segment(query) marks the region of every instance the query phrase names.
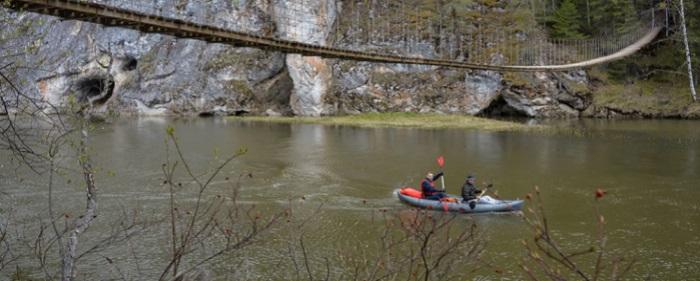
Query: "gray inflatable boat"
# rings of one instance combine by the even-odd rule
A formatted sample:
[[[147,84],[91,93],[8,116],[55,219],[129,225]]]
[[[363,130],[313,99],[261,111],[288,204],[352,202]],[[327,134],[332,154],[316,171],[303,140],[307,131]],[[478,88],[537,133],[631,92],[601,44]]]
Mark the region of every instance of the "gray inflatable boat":
[[[483,198],[475,203],[477,204],[471,204],[475,207],[473,209],[468,202],[461,202],[462,199],[453,195],[449,195],[453,202],[448,202],[418,198],[417,198],[421,192],[411,188],[402,188],[396,192],[400,200],[401,201],[409,205],[424,209],[443,211],[447,212],[470,213],[512,212],[520,211],[524,203],[524,200],[501,200],[488,198]]]

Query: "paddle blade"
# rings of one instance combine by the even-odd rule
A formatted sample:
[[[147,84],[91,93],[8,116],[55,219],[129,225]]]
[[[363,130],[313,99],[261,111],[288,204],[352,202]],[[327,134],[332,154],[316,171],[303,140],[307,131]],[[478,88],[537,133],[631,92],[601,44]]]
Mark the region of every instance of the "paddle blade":
[[[436,159],[439,166],[442,167],[444,166],[444,157],[442,156],[440,156]]]

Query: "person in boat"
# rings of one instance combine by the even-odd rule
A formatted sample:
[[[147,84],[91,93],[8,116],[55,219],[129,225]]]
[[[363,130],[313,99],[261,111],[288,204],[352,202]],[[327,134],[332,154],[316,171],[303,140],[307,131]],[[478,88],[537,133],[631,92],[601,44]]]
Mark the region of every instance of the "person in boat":
[[[439,173],[435,175],[431,172],[428,173],[421,183],[421,190],[425,199],[432,200],[440,200],[446,196],[443,190],[436,189],[434,183],[438,179],[443,176],[443,172],[439,172]]]
[[[482,190],[480,190],[475,186],[476,177],[472,175],[469,175],[466,180],[462,188],[462,197],[464,203],[468,203],[471,209],[475,208],[478,197],[482,192]]]

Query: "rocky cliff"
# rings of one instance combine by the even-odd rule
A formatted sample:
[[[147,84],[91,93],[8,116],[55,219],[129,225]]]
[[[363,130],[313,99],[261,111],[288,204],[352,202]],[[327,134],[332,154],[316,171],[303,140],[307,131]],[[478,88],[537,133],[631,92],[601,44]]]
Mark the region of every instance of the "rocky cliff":
[[[591,103],[588,78],[584,71],[560,74],[544,73],[519,74],[461,70],[433,67],[332,60],[229,46],[111,27],[27,13],[19,14],[3,10],[9,20],[2,22],[0,48],[6,50],[21,45],[25,53],[17,63],[29,67],[16,69],[18,76],[24,78],[23,89],[54,104],[67,105],[70,96],[91,105],[92,112],[147,115],[175,114],[194,115],[234,115],[251,114],[312,116],[392,111],[431,112],[478,115],[513,115],[535,117],[577,117],[585,113]],[[332,0],[307,0],[293,8],[295,1],[270,0],[206,1],[156,1],[157,10],[171,16],[202,22],[213,22],[220,26],[265,35],[274,33],[278,36],[315,44],[343,46],[343,41],[332,42],[331,38],[351,38],[351,34],[333,34],[336,19],[344,16],[344,8]],[[278,12],[293,9],[307,19],[307,24],[299,25]],[[424,42],[412,51],[419,55],[430,56],[436,52],[434,44]],[[369,40],[356,47],[391,49],[391,44]],[[126,8],[139,10],[143,8],[125,3],[111,1]],[[494,8],[488,12],[506,14],[505,10]],[[498,62],[500,56],[494,55],[491,60]]]

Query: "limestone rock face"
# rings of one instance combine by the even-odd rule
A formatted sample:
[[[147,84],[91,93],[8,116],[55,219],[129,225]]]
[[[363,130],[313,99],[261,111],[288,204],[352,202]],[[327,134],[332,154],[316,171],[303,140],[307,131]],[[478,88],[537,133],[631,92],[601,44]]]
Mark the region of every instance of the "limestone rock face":
[[[510,115],[530,117],[553,117],[562,118],[577,117],[591,104],[586,73],[582,71],[559,74],[535,73],[502,73],[491,71],[466,70],[429,66],[416,66],[333,60],[333,83],[332,91],[326,99],[332,109],[337,109],[336,114],[356,114],[366,112],[430,112],[452,114],[485,115]],[[341,48],[356,49],[421,57],[437,57],[438,51],[459,47],[455,45],[445,45],[445,40],[441,38],[441,45],[434,42],[404,42],[399,36],[363,34],[361,30],[354,33],[346,33],[341,35],[342,40],[335,45]],[[489,58],[491,65],[505,65],[507,59],[504,54],[492,53]],[[465,59],[466,53],[458,53],[449,59],[460,61]],[[405,48],[406,43],[411,47]]]
[[[334,64],[334,86],[332,95],[327,100],[338,110],[337,114],[356,114],[366,112],[426,112],[477,115],[506,115],[511,116],[567,118],[578,117],[590,104],[590,96],[584,73],[572,80],[571,75],[535,74],[528,73],[518,74],[511,74],[507,77],[500,73],[491,71],[470,71],[438,68],[429,70],[415,69],[409,70],[399,67],[390,67],[380,64],[339,61]]]
[[[324,98],[329,89],[332,80],[332,76],[329,65],[324,59],[317,57],[306,57],[299,55],[287,55],[287,65],[291,77],[294,82],[294,90],[291,97],[290,104],[293,111],[296,115],[307,116],[320,116],[329,112],[324,102]]]
[[[238,115],[245,114],[314,116],[371,112],[427,112],[478,115],[512,115],[532,117],[574,117],[591,114],[589,83],[584,71],[555,74],[551,73],[526,73],[520,74],[465,70],[428,66],[360,62],[287,54],[179,38],[75,21],[64,21],[51,17],[28,13],[15,13],[0,9],[9,20],[0,25],[0,49],[25,48],[28,52],[17,75],[27,81],[20,83],[26,92],[42,97],[45,102],[60,106],[68,105],[71,98],[90,105],[90,110],[98,114],[111,112],[144,115],[178,114],[187,115]],[[360,28],[336,35],[336,18],[350,18],[350,10],[345,11],[332,0],[217,0],[205,1],[184,0],[180,1],[156,1],[141,5],[139,1],[109,1],[123,8],[263,35],[274,36],[304,43],[423,57],[435,57],[439,48],[457,48],[453,45],[436,46],[433,42],[413,42],[409,49],[398,35],[372,34]],[[493,53],[490,61],[495,64],[505,64],[505,56]],[[463,60],[466,54],[459,54],[454,60]],[[293,18],[288,15],[289,11],[296,12]]]
[[[471,93],[466,95],[471,96],[470,108],[467,109],[466,113],[473,115],[479,114],[481,112],[492,103],[495,98],[499,95],[502,89],[502,77],[499,73],[491,71],[476,71],[475,73],[466,73],[465,84],[466,92]]]
[[[80,101],[89,101],[94,113],[116,112],[144,115],[178,114],[227,115],[251,113],[262,114],[268,110],[282,114],[291,114],[288,99],[292,89],[291,78],[286,70],[284,54],[249,48],[237,48],[221,44],[209,44],[199,40],[183,39],[157,34],[147,34],[132,30],[75,21],[64,21],[51,17],[28,13],[11,13],[14,21],[0,28],[0,35],[11,35],[12,29],[28,23],[28,32],[18,39],[11,42],[0,40],[1,47],[14,46],[31,46],[23,70],[18,75],[26,78],[27,82],[23,84],[25,91],[42,97],[45,101],[58,106],[65,106],[72,95]],[[146,5],[137,5],[138,1],[111,1],[122,8],[151,13],[260,34],[274,30],[274,24],[266,12],[268,3],[264,1],[236,1],[214,0],[205,2],[196,1],[164,1],[150,2]],[[275,91],[275,97],[270,97],[270,91]],[[145,9],[155,4],[156,9]]]
[[[526,73],[516,75],[505,81],[501,93],[481,114],[486,115],[499,115],[533,117],[564,118],[576,118],[591,104],[591,98],[584,72],[576,74],[564,75],[540,73],[530,74]],[[578,76],[573,80],[572,75]]]
[[[332,83],[332,74],[328,61],[319,57],[308,57],[296,54],[289,54],[286,59],[286,63],[289,73],[294,84],[294,88],[289,102],[294,114],[304,116],[316,116],[325,115],[330,113],[324,101]],[[312,1],[278,1],[276,5],[277,10],[282,12],[293,10],[297,19],[303,19],[302,24],[288,17],[278,17],[279,36],[290,40],[320,45],[325,45],[336,18],[336,8],[334,0],[316,0]]]

